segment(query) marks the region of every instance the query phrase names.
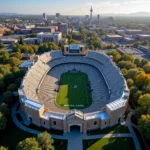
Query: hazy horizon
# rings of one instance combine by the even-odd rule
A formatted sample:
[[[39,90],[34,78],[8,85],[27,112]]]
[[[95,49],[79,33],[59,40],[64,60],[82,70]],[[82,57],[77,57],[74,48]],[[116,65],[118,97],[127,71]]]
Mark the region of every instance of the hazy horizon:
[[[100,14],[128,14],[138,12],[150,12],[149,8],[150,2],[150,0],[92,0],[92,2],[89,0],[77,0],[73,2],[68,0],[62,0],[64,1],[58,0],[53,1],[51,0],[12,0],[14,1],[6,0],[1,0],[0,11],[0,13],[12,13],[25,14],[29,14],[38,15],[43,13],[44,12],[49,15],[53,15],[58,12],[62,14],[63,15],[85,15],[90,13],[90,9],[92,5],[93,9],[93,15]]]

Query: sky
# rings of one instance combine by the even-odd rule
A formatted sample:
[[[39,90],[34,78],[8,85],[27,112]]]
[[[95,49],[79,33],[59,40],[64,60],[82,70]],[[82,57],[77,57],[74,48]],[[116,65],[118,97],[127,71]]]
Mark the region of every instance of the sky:
[[[150,12],[150,0],[0,0],[0,12],[14,13],[27,14],[41,14],[45,12],[46,14],[53,15],[57,13],[58,12],[62,14],[63,15],[84,15],[89,14],[90,7],[92,6],[93,8],[93,14],[98,15],[96,14],[120,13],[124,13],[129,14],[127,13],[142,12]]]

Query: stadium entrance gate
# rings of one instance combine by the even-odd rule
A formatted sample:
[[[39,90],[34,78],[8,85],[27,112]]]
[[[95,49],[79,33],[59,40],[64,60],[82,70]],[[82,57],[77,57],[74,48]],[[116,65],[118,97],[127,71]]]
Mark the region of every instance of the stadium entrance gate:
[[[82,130],[82,124],[77,124],[73,125],[75,124],[69,124],[71,125],[67,125],[69,126],[68,131],[68,132],[75,131],[79,131],[81,134]]]

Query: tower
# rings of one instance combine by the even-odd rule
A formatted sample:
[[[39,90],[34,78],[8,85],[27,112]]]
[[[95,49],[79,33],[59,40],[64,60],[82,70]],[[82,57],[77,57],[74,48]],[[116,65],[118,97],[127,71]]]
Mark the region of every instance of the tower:
[[[43,13],[43,19],[46,20],[47,20],[46,13]]]
[[[90,18],[92,21],[92,18],[93,10],[91,6],[90,13]]]

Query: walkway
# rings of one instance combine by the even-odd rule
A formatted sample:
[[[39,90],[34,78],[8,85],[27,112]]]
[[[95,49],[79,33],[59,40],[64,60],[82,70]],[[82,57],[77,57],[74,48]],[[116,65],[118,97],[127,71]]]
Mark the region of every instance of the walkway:
[[[68,148],[66,149],[71,150],[82,150],[82,140],[85,139],[92,139],[105,138],[116,137],[114,138],[127,137],[133,137],[134,142],[135,144],[136,150],[140,150],[141,149],[139,143],[135,134],[130,124],[129,119],[130,121],[130,115],[127,122],[127,124],[129,129],[131,133],[123,134],[104,134],[89,136],[86,135],[88,134],[82,134],[78,132],[75,131],[68,134],[69,133],[65,133],[63,136],[57,135],[55,135],[51,134],[52,138],[59,139],[64,139],[68,140]],[[36,130],[31,129],[25,126],[21,123],[18,120],[16,116],[16,110],[17,106],[19,103],[19,102],[15,104],[12,109],[11,113],[12,119],[17,127],[26,132],[37,135],[37,134],[42,133]]]

